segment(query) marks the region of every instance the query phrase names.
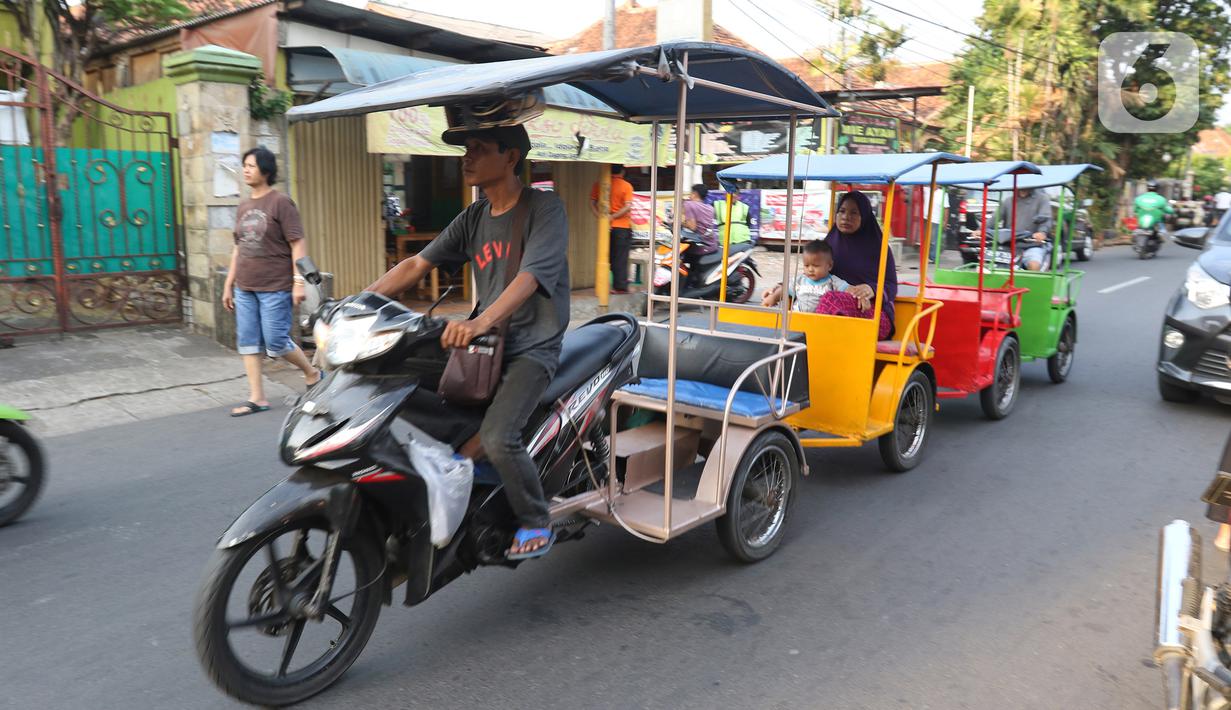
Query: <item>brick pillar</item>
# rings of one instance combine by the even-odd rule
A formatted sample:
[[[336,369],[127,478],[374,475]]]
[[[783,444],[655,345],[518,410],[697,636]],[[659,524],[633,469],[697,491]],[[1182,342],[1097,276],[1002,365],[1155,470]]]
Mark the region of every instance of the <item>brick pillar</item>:
[[[246,190],[242,180],[240,155],[253,145],[247,86],[262,67],[256,56],[212,45],[173,54],[164,61],[164,72],[176,86],[176,104],[179,142],[180,186],[188,277],[186,320],[197,331],[234,348],[234,321],[220,304],[221,290],[233,245],[233,230],[238,202]]]

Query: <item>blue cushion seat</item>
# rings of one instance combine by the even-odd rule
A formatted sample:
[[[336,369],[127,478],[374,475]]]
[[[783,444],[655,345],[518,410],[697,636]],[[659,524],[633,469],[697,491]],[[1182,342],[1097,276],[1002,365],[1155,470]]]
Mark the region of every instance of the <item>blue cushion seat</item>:
[[[702,408],[722,411],[731,392],[730,388],[692,380],[676,379],[676,402]],[[769,400],[762,394],[740,390],[735,394],[730,413],[740,416],[755,418],[771,415],[782,403],[780,399],[774,398],[772,406]],[[662,400],[667,400],[667,379],[644,378],[637,383],[624,386],[622,390],[630,393]]]

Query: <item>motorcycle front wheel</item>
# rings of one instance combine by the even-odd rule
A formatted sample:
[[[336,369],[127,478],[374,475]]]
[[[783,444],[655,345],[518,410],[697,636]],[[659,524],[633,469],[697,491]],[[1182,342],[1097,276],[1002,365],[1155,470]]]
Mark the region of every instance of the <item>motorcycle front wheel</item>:
[[[45,466],[43,453],[37,442],[26,428],[14,421],[0,419],[0,527],[13,522],[31,507],[43,488]]]
[[[250,704],[280,706],[300,702],[322,691],[338,680],[359,656],[370,637],[380,612],[383,574],[380,549],[370,537],[359,535],[342,541],[333,587],[319,619],[310,618],[301,610],[317,588],[323,569],[328,531],[319,523],[304,521],[287,526],[228,549],[214,551],[195,607],[194,632],[198,654],[208,676],[226,694]]]

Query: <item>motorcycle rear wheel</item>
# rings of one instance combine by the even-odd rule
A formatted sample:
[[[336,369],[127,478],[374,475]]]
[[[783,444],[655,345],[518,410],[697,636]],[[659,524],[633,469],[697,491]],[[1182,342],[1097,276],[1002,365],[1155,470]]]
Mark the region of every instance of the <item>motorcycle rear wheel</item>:
[[[311,532],[327,532],[319,523],[300,521],[230,549],[216,550],[204,577],[194,613],[194,634],[199,658],[208,676],[225,694],[250,704],[280,706],[297,703],[318,694],[336,682],[359,656],[370,637],[379,616],[382,601],[381,552],[373,540],[361,535],[344,540],[335,585],[346,572],[348,557],[353,570],[354,588],[333,588],[322,619],[312,620],[288,610],[314,592],[322,555],[312,557]],[[231,641],[235,632],[243,632],[258,643],[261,636],[272,638],[284,637],[279,663],[269,671],[252,666]],[[292,671],[291,666],[306,628],[316,637],[326,625],[342,627],[321,656]],[[247,615],[237,620],[227,614],[237,585],[240,589],[240,607]],[[249,586],[238,581],[253,560],[264,567]],[[293,535],[289,557],[279,557],[276,542],[289,534]],[[298,554],[294,534],[305,533],[303,555]],[[349,614],[342,610],[351,598]]]
[[[10,524],[26,512],[33,504],[41,492],[44,483],[45,465],[42,451],[34,437],[21,425],[14,421],[0,419],[0,445],[4,450],[0,451],[0,527]],[[15,451],[25,460],[24,470],[16,470],[12,457]],[[9,489],[16,490],[16,495],[10,494]]]

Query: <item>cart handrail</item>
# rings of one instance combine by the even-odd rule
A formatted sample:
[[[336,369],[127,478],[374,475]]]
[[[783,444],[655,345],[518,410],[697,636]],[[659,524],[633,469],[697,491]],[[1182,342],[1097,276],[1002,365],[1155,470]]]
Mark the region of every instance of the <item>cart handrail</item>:
[[[926,349],[931,347],[935,331],[937,319],[932,317],[925,342],[920,342],[917,337],[918,327],[923,318],[934,313],[939,310],[943,303],[936,301],[916,313],[908,323],[901,339],[896,364],[900,366],[905,365],[906,351],[909,344],[914,341],[920,359],[925,359]],[[909,336],[912,332],[917,336],[912,340]]]
[[[715,500],[723,500],[721,487],[726,465],[727,433],[729,428],[731,411],[736,395],[747,378],[759,369],[772,363],[778,363],[772,375],[768,392],[758,376],[758,381],[775,418],[780,420],[784,417],[789,403],[787,398],[794,376],[796,360],[800,352],[806,352],[806,343],[794,343],[773,354],[750,364],[732,384],[724,408],[720,436],[719,464],[717,480],[719,488]],[[789,376],[783,376],[782,363],[789,355],[792,359]],[[782,392],[777,405],[774,401],[774,393],[777,389]]]

